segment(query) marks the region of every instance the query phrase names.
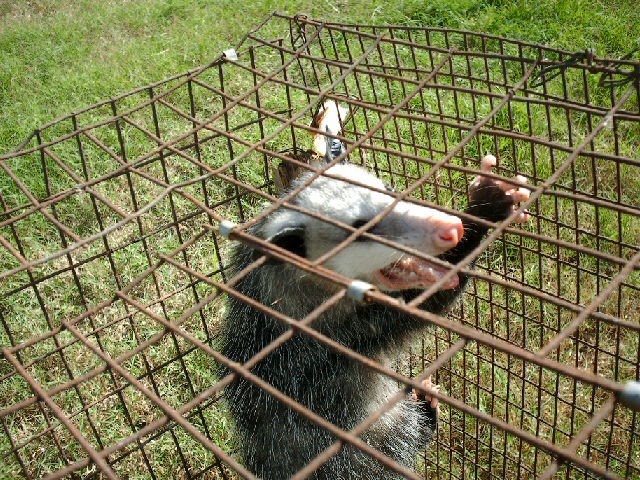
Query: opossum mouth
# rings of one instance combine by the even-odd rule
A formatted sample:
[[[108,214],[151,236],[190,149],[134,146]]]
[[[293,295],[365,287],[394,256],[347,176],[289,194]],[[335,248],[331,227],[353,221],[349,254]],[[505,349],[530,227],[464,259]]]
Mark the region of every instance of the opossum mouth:
[[[403,258],[374,273],[375,280],[380,283],[383,288],[391,290],[403,290],[415,288],[428,288],[446,275],[449,271],[449,269],[416,257],[403,257]],[[458,275],[454,275],[441,286],[441,289],[451,289],[456,288],[459,284],[459,280]]]

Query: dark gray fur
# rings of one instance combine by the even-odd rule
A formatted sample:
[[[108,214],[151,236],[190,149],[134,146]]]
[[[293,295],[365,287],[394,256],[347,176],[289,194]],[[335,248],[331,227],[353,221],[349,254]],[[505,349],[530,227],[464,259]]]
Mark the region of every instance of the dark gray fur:
[[[298,334],[254,368],[254,373],[324,418],[348,432],[398,390],[396,382],[376,373],[302,334]],[[288,478],[336,440],[333,436],[296,413],[247,381],[240,380],[227,387],[226,394],[235,423],[236,437],[243,463],[259,477],[270,480]],[[346,299],[313,323],[314,328],[355,351],[388,365],[406,351],[407,346],[428,327],[425,323],[399,311],[375,304],[360,304]],[[333,288],[311,275],[305,275],[289,264],[272,260],[243,279],[236,287],[241,292],[294,318],[301,319],[335,292]],[[436,414],[427,403],[411,399],[409,395],[361,437],[368,443],[409,468],[414,468],[417,455],[427,447],[436,428]],[[287,329],[283,324],[238,300],[230,298],[222,330],[222,353],[236,362],[244,363]],[[313,479],[394,479],[399,477],[365,454],[350,446],[345,446],[340,453],[318,470]],[[510,212],[513,204],[510,198],[490,181],[484,178],[472,192],[468,212],[495,221],[505,218]],[[452,263],[459,261],[481,241],[488,229],[472,222],[464,222],[465,234],[457,247],[439,256]],[[468,278],[461,274],[459,288],[437,292],[421,307],[436,314],[445,312],[465,287]],[[243,245],[238,245],[234,254],[235,271],[240,270],[261,254]],[[266,238],[264,231],[271,218],[252,227],[251,234]],[[408,300],[415,297],[420,291],[396,293]]]

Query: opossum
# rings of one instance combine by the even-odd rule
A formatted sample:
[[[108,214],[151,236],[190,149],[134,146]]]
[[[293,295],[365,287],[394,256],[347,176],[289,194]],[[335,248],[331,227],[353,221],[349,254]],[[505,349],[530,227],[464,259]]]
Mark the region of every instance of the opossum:
[[[298,334],[253,368],[253,373],[345,431],[353,428],[399,390],[396,382],[375,372],[303,334]],[[267,480],[288,478],[335,441],[335,437],[247,381],[239,379],[226,388],[227,403],[234,420],[239,453],[245,465],[259,477]],[[427,328],[424,322],[398,310],[377,304],[364,304],[345,298],[312,323],[315,329],[355,351],[389,365]],[[483,225],[408,202],[401,202],[368,232],[405,245],[455,264],[477,246],[488,230]],[[447,269],[368,239],[360,238],[324,263],[325,267],[351,278],[366,281],[383,291],[410,301],[445,274]],[[333,294],[337,287],[288,263],[272,259],[246,276],[235,287],[238,291],[293,318],[301,319]],[[413,394],[398,404],[361,436],[369,444],[409,468],[414,468],[418,453],[429,444],[437,425],[437,401],[428,396]],[[319,177],[293,198],[292,203],[357,228],[364,224],[393,202],[393,196],[332,178]],[[281,208],[250,228],[248,232],[310,260],[317,259],[349,235],[346,230],[290,209]],[[243,363],[288,329],[283,323],[230,296],[221,332],[221,352],[233,361]],[[468,213],[497,223],[511,214],[516,204],[529,196],[527,190],[480,176],[471,184]],[[356,448],[347,445],[311,477],[318,479],[391,479],[402,478]],[[444,313],[462,292],[469,278],[460,272],[420,306],[436,314]],[[388,188],[382,181],[359,166],[338,164],[327,170],[330,174],[383,190]],[[235,273],[263,254],[240,243],[234,253]],[[489,155],[482,162],[483,171],[491,171],[496,159]],[[309,173],[293,182],[292,189],[309,179]],[[523,222],[529,217],[522,213],[517,220]]]
[[[311,148],[307,150],[292,150],[287,151],[288,156],[302,162],[318,167],[328,158],[335,158],[345,153],[346,149],[343,143],[334,136],[341,133],[348,116],[348,110],[332,100],[326,100],[319,108],[311,123],[311,127],[315,128],[327,134],[314,133]],[[289,187],[291,182],[303,174],[305,170],[300,166],[294,163],[283,161],[272,171],[275,185],[281,192]]]

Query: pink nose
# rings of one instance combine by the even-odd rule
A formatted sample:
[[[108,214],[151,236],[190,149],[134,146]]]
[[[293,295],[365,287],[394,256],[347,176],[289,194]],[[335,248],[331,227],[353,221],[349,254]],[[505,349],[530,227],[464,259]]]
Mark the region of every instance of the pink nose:
[[[435,244],[446,251],[457,245],[464,233],[463,225],[460,219],[456,217],[447,215],[443,215],[431,218],[435,228]]]

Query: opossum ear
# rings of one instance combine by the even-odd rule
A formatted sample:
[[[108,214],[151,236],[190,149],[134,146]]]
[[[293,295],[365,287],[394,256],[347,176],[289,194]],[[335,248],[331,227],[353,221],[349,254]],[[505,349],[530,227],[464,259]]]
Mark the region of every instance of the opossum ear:
[[[306,257],[305,230],[303,226],[291,226],[283,229],[268,239],[269,242],[272,243],[301,257]],[[270,261],[273,262],[279,262],[275,258]]]

